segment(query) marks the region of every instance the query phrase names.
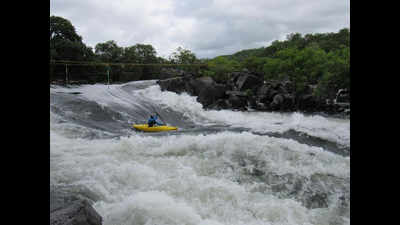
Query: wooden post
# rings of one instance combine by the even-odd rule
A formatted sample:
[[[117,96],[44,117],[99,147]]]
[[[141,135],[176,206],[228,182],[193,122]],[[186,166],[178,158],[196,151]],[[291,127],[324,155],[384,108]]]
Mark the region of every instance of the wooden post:
[[[110,83],[110,78],[109,74],[110,68],[111,67],[107,66],[107,70],[108,82],[108,86]]]
[[[68,85],[68,71],[67,64],[65,64],[66,78],[66,85]]]

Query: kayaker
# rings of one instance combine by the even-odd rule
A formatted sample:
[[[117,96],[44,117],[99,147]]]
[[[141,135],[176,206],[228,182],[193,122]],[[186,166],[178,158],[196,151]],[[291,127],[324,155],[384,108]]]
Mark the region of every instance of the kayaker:
[[[150,117],[148,121],[148,127],[152,127],[155,125],[153,124],[162,125],[164,124],[158,122],[157,120],[157,116],[150,115]]]

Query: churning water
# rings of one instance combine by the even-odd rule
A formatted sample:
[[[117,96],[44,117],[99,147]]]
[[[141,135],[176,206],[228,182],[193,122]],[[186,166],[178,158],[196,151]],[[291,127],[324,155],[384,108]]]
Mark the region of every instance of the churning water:
[[[349,224],[350,204],[350,120],[305,115],[298,113],[243,112],[204,110],[194,96],[161,91],[155,81],[141,81],[117,85],[86,85],[67,88],[56,86],[50,88],[51,105],[50,118],[51,184],[84,190],[101,216],[105,225],[161,225],[166,224],[199,225],[314,224]],[[132,130],[132,124],[145,122],[150,115],[157,112],[165,123],[180,127],[178,131],[163,133],[144,133]]]

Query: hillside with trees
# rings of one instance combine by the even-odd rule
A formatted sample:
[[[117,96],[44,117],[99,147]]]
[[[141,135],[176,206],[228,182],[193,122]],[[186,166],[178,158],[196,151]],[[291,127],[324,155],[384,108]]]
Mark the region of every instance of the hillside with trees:
[[[333,98],[338,89],[350,89],[350,32],[348,28],[345,28],[336,33],[308,34],[304,36],[298,33],[287,35],[287,39],[283,41],[274,41],[270,46],[254,49],[243,50],[231,55],[220,56],[207,60],[208,69],[204,74],[212,77],[220,82],[229,79],[228,74],[238,70],[246,69],[267,81],[272,80],[282,81],[287,80],[294,82],[296,90],[300,93],[306,86],[311,85],[315,87],[314,95],[324,98]]]

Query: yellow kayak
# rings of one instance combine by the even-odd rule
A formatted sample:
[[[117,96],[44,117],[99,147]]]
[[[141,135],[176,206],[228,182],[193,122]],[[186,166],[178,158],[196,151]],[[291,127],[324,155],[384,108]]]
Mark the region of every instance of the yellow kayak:
[[[161,126],[157,126],[149,127],[148,124],[134,124],[133,127],[138,130],[149,132],[157,132],[166,131],[177,130],[178,128],[176,127],[163,125]]]

